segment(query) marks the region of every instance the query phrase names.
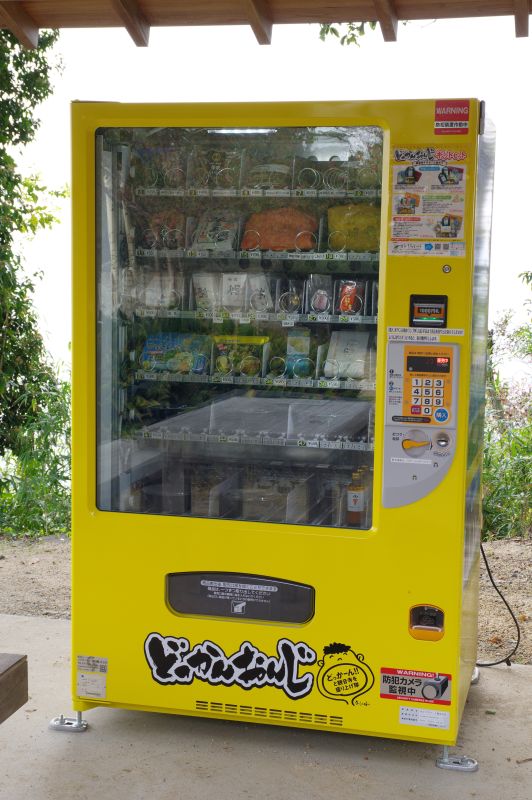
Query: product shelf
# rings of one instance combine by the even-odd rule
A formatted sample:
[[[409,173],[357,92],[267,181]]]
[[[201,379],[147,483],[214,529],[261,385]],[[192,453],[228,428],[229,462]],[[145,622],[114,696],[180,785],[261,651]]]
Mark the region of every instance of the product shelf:
[[[168,197],[191,198],[244,198],[248,199],[253,197],[276,198],[295,198],[300,199],[304,198],[345,199],[375,199],[381,197],[381,189],[373,189],[329,190],[305,189],[256,189],[252,188],[228,189],[213,189],[193,188],[183,189],[167,187],[135,187],[135,194],[139,197]]]
[[[330,324],[363,325],[377,325],[377,316],[347,315],[342,315],[323,313],[301,313],[291,314],[283,312],[258,312],[254,311],[242,312],[226,312],[225,310],[209,312],[205,311],[193,311],[163,308],[137,308],[134,312],[138,317],[147,318],[176,319],[204,320],[219,324],[229,320],[243,324],[249,324],[253,322],[280,322],[284,328],[299,323]]]
[[[237,261],[238,260],[258,262],[275,261],[352,262],[375,263],[379,262],[379,253],[375,252],[341,251],[327,251],[321,252],[307,251],[239,250],[204,250],[197,248],[181,248],[177,249],[161,248],[146,249],[142,248],[136,248],[135,255],[140,258],[153,259],[180,259]]]
[[[159,425],[156,430],[144,429],[135,434],[134,438],[138,440],[147,440],[181,442],[188,442],[225,445],[245,445],[255,447],[263,447],[335,450],[372,452],[374,448],[373,444],[364,441],[328,440],[321,438],[312,439],[296,438],[292,439],[277,437],[271,437],[266,434],[255,436],[250,436],[243,433],[226,434],[194,433],[184,429],[178,431],[166,429]]]
[[[136,381],[147,381],[181,383],[190,383],[238,385],[258,387],[301,388],[326,389],[375,392],[375,381],[347,379],[303,378],[271,377],[220,375],[200,375],[187,373],[183,374],[162,371],[158,372],[138,370],[134,373]]]

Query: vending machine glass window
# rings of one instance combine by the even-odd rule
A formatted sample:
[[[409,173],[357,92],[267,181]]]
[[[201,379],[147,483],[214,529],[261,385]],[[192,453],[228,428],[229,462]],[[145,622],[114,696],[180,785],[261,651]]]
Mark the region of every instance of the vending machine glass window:
[[[264,129],[106,128],[96,131],[97,195],[97,340],[98,404],[97,505],[101,510],[370,529],[373,474],[373,432],[382,170],[382,131],[376,127],[291,127]]]

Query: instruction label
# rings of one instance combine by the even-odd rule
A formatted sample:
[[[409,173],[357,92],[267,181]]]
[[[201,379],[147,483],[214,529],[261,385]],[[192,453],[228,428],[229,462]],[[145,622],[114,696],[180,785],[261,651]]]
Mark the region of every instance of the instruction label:
[[[414,147],[394,147],[391,170],[392,190],[392,205],[389,255],[465,256],[465,200],[467,165],[467,154],[465,150],[414,146]]]
[[[389,668],[381,668],[380,675],[380,697],[386,699],[408,701],[419,703],[439,705],[451,705],[452,678],[450,674],[411,670],[405,670]]]

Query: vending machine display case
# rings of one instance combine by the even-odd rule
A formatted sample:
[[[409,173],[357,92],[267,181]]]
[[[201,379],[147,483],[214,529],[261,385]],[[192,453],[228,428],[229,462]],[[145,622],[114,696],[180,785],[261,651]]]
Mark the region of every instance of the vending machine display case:
[[[214,105],[134,105],[82,103],[73,104],[74,177],[73,614],[74,709],[103,705],[262,722],[450,744],[455,741],[475,660],[478,565],[480,452],[493,138],[480,132],[482,114],[478,100]]]

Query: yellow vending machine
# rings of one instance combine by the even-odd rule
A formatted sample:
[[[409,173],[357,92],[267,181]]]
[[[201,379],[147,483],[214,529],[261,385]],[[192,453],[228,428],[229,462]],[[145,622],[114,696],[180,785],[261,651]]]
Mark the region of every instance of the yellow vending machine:
[[[161,105],[73,104],[74,300],[73,485],[73,689],[76,718],[59,724],[83,730],[82,712],[100,705],[397,738],[445,745],[444,765],[471,769],[472,761],[449,758],[447,747],[454,744],[475,665],[480,517],[480,484],[494,134],[485,129],[482,103],[471,98],[409,101]]]

